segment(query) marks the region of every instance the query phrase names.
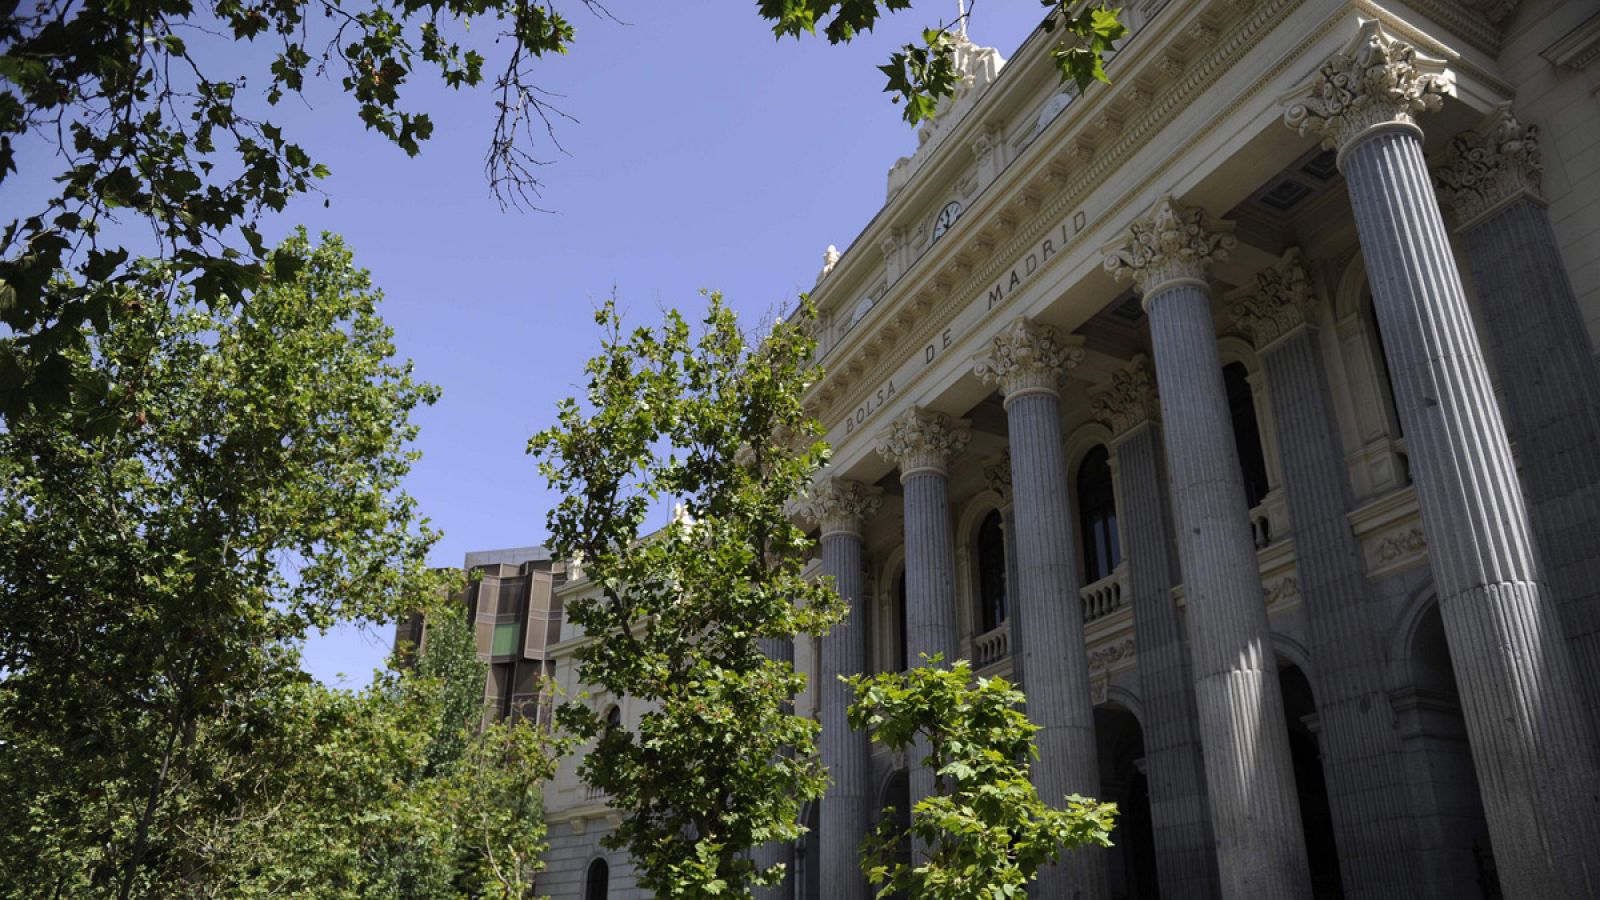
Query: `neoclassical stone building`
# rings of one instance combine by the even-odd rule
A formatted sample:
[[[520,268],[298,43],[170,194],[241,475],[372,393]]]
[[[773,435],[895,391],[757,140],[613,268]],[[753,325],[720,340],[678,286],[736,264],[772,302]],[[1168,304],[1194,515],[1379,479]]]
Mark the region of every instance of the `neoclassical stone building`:
[[[1040,880],[1036,898],[1600,897],[1600,368],[1600,9],[1588,0],[1188,0],[1131,4],[1132,34],[1108,67],[1113,81],[1074,98],[1050,69],[1051,37],[1037,33],[1006,63],[993,50],[963,46],[967,86],[890,173],[887,204],[842,255],[831,254],[816,289],[824,377],[809,397],[836,452],[805,505],[819,542],[818,574],[832,578],[853,609],[848,625],[791,651],[814,685],[799,706],[820,719],[833,788],[807,815],[812,831],[799,846],[762,850],[793,865],[781,897],[870,898],[854,851],[885,806],[904,808],[929,788],[929,775],[846,728],[840,673],[895,669],[935,651],[1020,681],[1039,734],[1035,782],[1047,797],[1089,793],[1123,805],[1115,849],[1075,854]],[[603,798],[585,796],[568,769],[551,789],[552,870],[539,887],[557,897],[631,897],[626,860],[597,848],[609,824]],[[567,633],[554,648],[558,677],[573,680],[569,651],[585,638]]]

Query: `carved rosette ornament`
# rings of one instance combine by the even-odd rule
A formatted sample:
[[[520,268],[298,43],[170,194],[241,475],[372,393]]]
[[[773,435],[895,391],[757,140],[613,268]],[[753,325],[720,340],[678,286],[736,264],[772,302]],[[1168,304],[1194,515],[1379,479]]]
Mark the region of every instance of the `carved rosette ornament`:
[[[1453,138],[1444,155],[1442,164],[1433,170],[1440,204],[1463,229],[1477,224],[1518,198],[1528,197],[1542,204],[1541,180],[1543,168],[1536,125],[1523,126],[1512,113],[1510,102],[1498,106],[1476,130],[1461,133]]]
[[[1084,355],[1081,336],[1058,337],[1054,328],[1036,323],[1024,317],[1018,317],[995,337],[988,352],[974,358],[974,372],[987,384],[998,384],[1008,407],[1014,398],[1030,393],[1056,393],[1062,375],[1082,362]]]
[[[913,475],[926,472],[944,475],[950,460],[966,446],[972,436],[968,421],[913,406],[897,417],[878,437],[878,453],[886,459],[897,464],[903,481]]]
[[[823,538],[836,534],[859,535],[866,520],[876,514],[882,503],[882,490],[853,481],[828,477],[813,486],[803,502],[802,509],[805,516],[818,524]]]
[[[984,467],[983,472],[987,485],[1000,499],[1002,507],[1011,506],[1013,499],[1013,490],[1010,448],[1007,448],[996,461]]]
[[[1159,401],[1153,372],[1143,354],[1136,356],[1125,366],[1113,372],[1110,388],[1091,397],[1091,407],[1096,418],[1112,430],[1114,438],[1120,437],[1142,423],[1159,420]]]
[[[1291,248],[1272,266],[1257,272],[1252,285],[1230,294],[1228,298],[1230,313],[1239,327],[1248,333],[1256,348],[1261,351],[1308,322],[1315,300],[1308,275],[1303,266],[1299,249]]]
[[[1354,40],[1322,65],[1312,77],[1280,100],[1287,105],[1285,124],[1303,134],[1322,136],[1322,147],[1339,151],[1341,163],[1344,152],[1359,138],[1381,129],[1400,125],[1419,132],[1415,116],[1441,108],[1443,97],[1454,92],[1454,76],[1447,71],[1445,61],[1422,55],[1411,45],[1386,34],[1376,20],[1364,20]]]
[[[1165,287],[1181,283],[1197,283],[1204,287],[1206,275],[1213,262],[1225,260],[1236,243],[1232,222],[1212,221],[1203,209],[1179,206],[1170,195],[1163,195],[1150,210],[1130,224],[1128,236],[1104,249],[1106,270],[1119,280],[1131,280],[1146,302]]]

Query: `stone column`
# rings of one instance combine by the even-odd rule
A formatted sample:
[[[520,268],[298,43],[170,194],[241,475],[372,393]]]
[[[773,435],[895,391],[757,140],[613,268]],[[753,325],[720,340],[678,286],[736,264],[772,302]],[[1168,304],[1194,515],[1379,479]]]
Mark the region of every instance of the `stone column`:
[[[921,655],[941,654],[947,664],[958,658],[960,650],[956,619],[954,545],[947,489],[947,464],[970,440],[969,422],[913,406],[900,415],[878,438],[878,452],[898,465],[903,492],[907,610],[908,664],[921,665]],[[934,773],[915,762],[910,768],[911,803],[933,794]],[[918,762],[926,753],[920,749],[913,754]]]
[[[1100,792],[1097,750],[1079,588],[1075,533],[1062,440],[1059,383],[1063,374],[1083,360],[1082,338],[1058,338],[1053,329],[1019,317],[995,339],[988,351],[975,360],[975,372],[988,383],[999,384],[1007,414],[1016,520],[1017,583],[1011,592],[1013,657],[1020,658],[1030,681],[1026,704],[1028,716],[1040,729],[1034,740],[1039,754],[1032,764],[1032,781],[1042,801],[1059,806],[1070,793],[1093,797]],[[1104,852],[1086,849],[1071,852],[1058,865],[1039,872],[1037,897],[1104,898],[1109,890]]]
[[[1206,221],[1202,210],[1181,207],[1165,196],[1131,226],[1129,236],[1107,254],[1106,267],[1120,278],[1131,277],[1142,295],[1150,323],[1156,368],[1163,387],[1159,400],[1167,432],[1167,457],[1195,674],[1195,687],[1223,896],[1231,898],[1309,898],[1309,872],[1274,653],[1217,348],[1206,273],[1212,260],[1223,258],[1234,239]]]
[[[1533,531],[1566,634],[1592,726],[1600,730],[1600,451],[1600,373],[1540,190],[1542,171],[1536,126],[1521,126],[1505,103],[1479,129],[1455,137],[1435,175],[1442,204],[1453,217],[1469,258],[1485,332],[1481,336],[1496,366],[1506,428],[1520,461],[1519,471]]]
[[[845,900],[868,900],[874,895],[859,866],[859,848],[877,817],[872,779],[870,739],[866,732],[850,729],[846,713],[851,693],[838,677],[869,672],[870,609],[864,583],[862,526],[881,506],[881,491],[855,482],[830,478],[815,486],[807,500],[807,515],[820,524],[823,571],[850,609],[846,618],[821,640],[818,691],[821,723],[820,752],[831,782],[821,802],[818,831],[811,845],[819,855],[820,896]]]
[[[1427,170],[1415,115],[1439,106],[1452,84],[1442,61],[1427,59],[1368,20],[1353,41],[1288,98],[1287,124],[1323,136],[1345,174],[1406,438],[1434,575],[1503,890],[1508,898],[1586,897],[1600,893],[1600,774],[1578,694],[1570,655],[1535,557],[1524,499]]]
[[[1412,895],[1414,865],[1408,850],[1413,833],[1405,800],[1408,789],[1397,725],[1386,687],[1388,619],[1381,601],[1368,589],[1365,562],[1347,516],[1354,503],[1314,326],[1308,320],[1315,300],[1297,248],[1289,250],[1276,265],[1258,272],[1250,285],[1229,295],[1228,308],[1236,323],[1250,335],[1263,361],[1293,533],[1298,583],[1307,618],[1311,654],[1318,670],[1316,699],[1323,773],[1327,784],[1344,891],[1350,899]]]
[[[1171,590],[1177,579],[1160,436],[1154,377],[1142,355],[1128,365],[1114,373],[1109,390],[1095,395],[1091,401],[1096,417],[1112,430],[1111,455],[1118,485],[1118,516],[1127,563],[1126,588],[1135,626],[1146,765],[1160,896],[1174,900],[1210,900],[1218,895],[1218,873],[1189,654],[1183,626]]]

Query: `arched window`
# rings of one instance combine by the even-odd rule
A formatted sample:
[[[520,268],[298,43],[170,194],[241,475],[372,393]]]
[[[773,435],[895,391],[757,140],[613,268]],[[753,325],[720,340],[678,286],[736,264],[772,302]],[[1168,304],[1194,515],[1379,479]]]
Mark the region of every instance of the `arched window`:
[[[998,627],[1007,619],[1006,548],[1002,517],[998,511],[991,511],[980,524],[977,537],[977,550],[980,633],[986,633]]]
[[[1403,427],[1400,422],[1391,370],[1383,340],[1382,333],[1369,290],[1364,297],[1364,318],[1370,329],[1370,343],[1374,349],[1374,364],[1378,371],[1388,404],[1392,435],[1396,438],[1403,437]]]
[[[605,717],[605,722],[608,728],[620,728],[622,723],[622,717],[619,705],[613,704],[607,711]]]
[[[1248,379],[1248,372],[1243,364],[1236,362],[1225,365],[1223,372],[1229,410],[1248,505],[1251,509],[1260,504],[1268,491],[1268,481],[1265,461],[1255,409],[1252,389]]]
[[[910,669],[907,604],[907,590],[905,573],[902,569],[896,580],[895,612],[896,620],[894,671],[901,672]]]
[[[584,900],[607,900],[609,888],[609,867],[605,859],[596,859],[589,866],[585,882]]]
[[[1083,545],[1084,565],[1086,583],[1093,583],[1110,575],[1121,560],[1117,525],[1114,490],[1107,449],[1102,445],[1097,445],[1088,452],[1079,467],[1076,483]]]

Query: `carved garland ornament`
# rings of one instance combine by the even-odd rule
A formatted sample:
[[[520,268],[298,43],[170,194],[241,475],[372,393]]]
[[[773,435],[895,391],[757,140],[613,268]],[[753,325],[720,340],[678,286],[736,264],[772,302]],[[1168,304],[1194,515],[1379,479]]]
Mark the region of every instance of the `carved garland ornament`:
[[[875,514],[882,505],[882,490],[853,481],[828,477],[813,486],[803,504],[803,514],[819,525],[823,537],[838,533],[859,535],[864,522]]]
[[[896,418],[878,437],[877,453],[900,467],[902,480],[914,474],[925,471],[943,474],[949,461],[966,446],[971,436],[969,422],[913,406]]]
[[[1090,653],[1088,657],[1088,670],[1092,673],[1105,670],[1124,660],[1131,660],[1136,654],[1136,646],[1134,637],[1129,637],[1121,642],[1109,645]]]
[[[1111,388],[1090,398],[1094,416],[1110,428],[1114,437],[1119,437],[1141,423],[1159,419],[1159,404],[1154,375],[1145,357],[1141,354],[1136,356],[1125,366],[1112,373]]]
[[[1416,127],[1415,116],[1440,109],[1443,96],[1454,93],[1454,80],[1444,61],[1420,54],[1414,47],[1385,33],[1376,20],[1365,20],[1352,43],[1326,61],[1310,79],[1283,99],[1288,105],[1284,122],[1301,133],[1322,136],[1322,147],[1343,152],[1358,137],[1379,126],[1398,124]]]
[[[1121,242],[1106,248],[1105,269],[1119,280],[1131,280],[1147,301],[1164,286],[1175,281],[1203,281],[1212,263],[1225,260],[1236,241],[1232,234],[1233,222],[1211,221],[1203,209],[1179,206],[1169,194],[1156,201],[1151,210],[1131,223],[1128,234]]]
[[[983,473],[989,489],[999,496],[1002,506],[1009,506],[1013,499],[1013,490],[1011,460],[1011,453],[1008,447],[996,461],[984,467]]]
[[[1238,325],[1249,334],[1257,349],[1262,350],[1307,322],[1315,300],[1308,275],[1302,263],[1299,248],[1290,248],[1276,264],[1257,273],[1253,285],[1230,296],[1229,310]]]
[[[1019,317],[993,339],[989,352],[974,359],[975,373],[987,384],[998,384],[1008,404],[1013,397],[1034,392],[1056,392],[1062,373],[1077,366],[1085,356],[1081,337],[1058,338],[1055,329],[1035,323],[1025,317]]]
[[[1543,169],[1536,126],[1523,126],[1513,114],[1509,103],[1499,105],[1478,129],[1462,133],[1453,138],[1445,153],[1443,164],[1433,170],[1440,203],[1462,228],[1469,227],[1516,198],[1524,195],[1543,203],[1540,185]]]

